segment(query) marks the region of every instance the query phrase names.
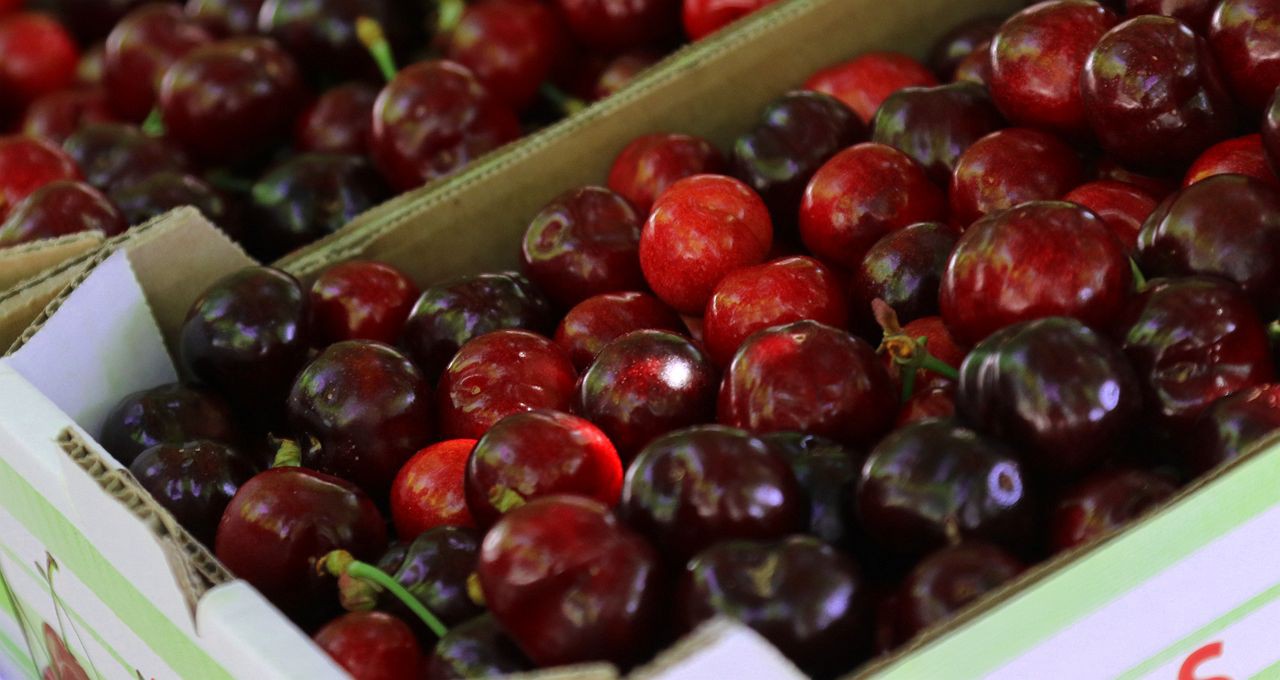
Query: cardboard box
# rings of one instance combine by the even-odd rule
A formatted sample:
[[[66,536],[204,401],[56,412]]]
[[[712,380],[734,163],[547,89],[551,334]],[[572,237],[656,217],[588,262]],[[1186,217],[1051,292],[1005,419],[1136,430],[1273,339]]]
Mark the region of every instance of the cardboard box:
[[[8,347],[63,288],[74,278],[78,266],[82,266],[91,252],[103,243],[103,234],[95,231],[0,249],[0,347]]]

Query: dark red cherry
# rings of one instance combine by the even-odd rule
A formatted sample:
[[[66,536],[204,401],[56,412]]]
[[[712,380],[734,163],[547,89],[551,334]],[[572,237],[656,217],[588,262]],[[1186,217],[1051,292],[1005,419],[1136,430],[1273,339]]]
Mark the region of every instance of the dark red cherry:
[[[682,16],[685,33],[691,41],[697,41],[746,16],[770,4],[776,0],[684,0]]]
[[[901,428],[913,423],[927,420],[952,418],[956,414],[955,397],[955,383],[949,380],[940,380],[932,383],[923,389],[917,389],[902,407],[894,424],[895,429]]]
[[[226,444],[239,443],[238,429],[229,408],[221,398],[206,391],[174,383],[162,385],[130,394],[117,403],[104,419],[98,440],[123,466],[130,466],[141,452],[162,444],[177,445],[196,440],[210,440]]]
[[[399,678],[416,677],[423,665],[423,655],[420,645],[411,628],[401,619],[384,612],[348,612],[327,624],[314,635],[315,643],[322,649],[355,680],[395,680]]]
[[[623,460],[629,463],[638,452],[656,438],[678,428],[714,421],[719,374],[704,353],[686,338],[658,330],[639,330],[624,335],[606,345],[585,371],[578,385],[576,402],[577,412],[599,426],[612,440]]]
[[[950,333],[940,316],[925,316],[901,326],[900,332],[895,332],[892,324],[887,328],[882,328],[885,341],[892,335],[899,335],[912,341],[912,345],[923,344],[931,356],[947,366],[958,370],[969,351],[968,345],[959,345]],[[896,389],[901,389],[905,367],[895,359],[895,354],[886,346],[880,357]],[[937,384],[953,383],[950,379],[935,371],[922,366],[916,370],[915,390],[923,390]]]
[[[877,329],[871,306],[873,300],[880,299],[894,309],[900,322],[905,323],[938,313],[938,289],[950,255],[959,237],[955,230],[945,224],[934,222],[920,222],[887,234],[872,246],[854,271],[850,295],[851,315],[858,330],[873,338]]]
[[[620,3],[615,0],[555,0],[576,41],[595,51],[614,53],[660,43],[678,32],[680,24],[681,0],[636,0]]]
[[[985,47],[989,48],[989,42],[1003,22],[1003,18],[990,16],[974,18],[955,27],[936,41],[930,51],[927,62],[941,81],[948,82],[952,81],[958,67],[968,56]]]
[[[555,332],[554,340],[570,357],[578,371],[585,371],[603,349],[614,340],[633,331],[646,330],[669,331],[676,334],[684,334],[686,330],[679,316],[655,297],[644,293],[624,292],[598,295],[587,299],[572,308],[561,321]]]
[[[1034,5],[1010,17],[995,34],[990,49],[992,60],[991,92],[997,106],[1016,125],[1042,129],[1074,139],[1086,137],[1089,132],[1085,101],[1082,97],[1080,83],[1081,71],[1099,39],[1118,22],[1112,11],[1091,0],[1055,0]]]
[[[132,475],[180,524],[202,543],[212,547],[218,525],[226,507],[240,487],[256,473],[255,466],[227,444],[205,440],[196,440],[178,444],[159,444],[141,453],[129,466]]]
[[[1125,5],[1129,18],[1147,14],[1169,16],[1179,20],[1202,35],[1206,35],[1215,7],[1220,4],[1220,0],[1126,0]]]
[[[4,95],[0,105],[0,121],[21,113],[27,105],[46,94],[63,89],[72,83],[79,57],[79,52],[75,42],[61,23],[53,17],[39,12],[21,12],[0,17],[0,90]]]
[[[927,87],[939,84],[930,70],[912,57],[896,52],[869,52],[851,60],[822,69],[812,75],[804,84],[804,88],[830,95],[842,101],[856,113],[863,123],[870,123],[877,110],[885,99],[895,92],[908,87]]]
[[[1240,175],[1218,175],[1191,185],[1160,205],[1148,219],[1139,236],[1137,258],[1144,272],[1153,276],[1217,275],[1235,282],[1253,299],[1263,314],[1269,317],[1280,311],[1280,298],[1275,294],[1280,288],[1280,192],[1259,180]]]
[[[389,265],[378,262],[354,260],[332,265],[319,274],[310,290],[312,329],[311,338],[318,348],[346,340],[374,340],[388,344],[397,343],[409,314],[420,294],[415,284],[401,271]]]
[[[197,21],[213,34],[222,37],[251,34],[257,31],[258,16],[264,0],[187,0],[184,9],[185,13]]]
[[[856,491],[856,512],[864,529],[877,543],[897,553],[922,554],[951,543],[970,540],[990,541],[1017,551],[1028,547],[1035,526],[1037,510],[1030,484],[1015,454],[1001,443],[946,420],[929,420],[908,425],[888,435],[872,450],[864,466]]]
[[[520,330],[498,330],[468,341],[455,355],[441,378],[438,391],[440,428],[443,435],[452,438],[479,438],[494,424],[508,415],[539,409],[570,411],[577,376],[572,364],[562,350],[544,337]]]
[[[113,121],[115,116],[108,106],[103,89],[69,89],[47,94],[32,102],[27,108],[20,127],[23,134],[40,137],[60,145],[84,124]]]
[[[485,535],[477,572],[487,606],[499,623],[534,663],[544,667],[596,660],[624,664],[634,662],[650,651],[659,623],[663,582],[657,552],[639,535],[620,524],[608,507],[595,500],[573,496],[553,496],[535,500],[508,513]]]
[[[1148,174],[1142,174],[1126,167],[1113,158],[1104,156],[1095,162],[1094,169],[1097,180],[1108,180],[1120,182],[1134,186],[1148,193],[1158,201],[1163,199],[1176,191],[1180,186],[1177,180],[1169,176],[1159,176]]]
[[[1214,175],[1225,174],[1235,174],[1246,175],[1262,181],[1274,189],[1280,190],[1280,179],[1269,166],[1261,135],[1253,134],[1223,141],[1207,149],[1189,168],[1183,180],[1183,188]]]
[[[501,676],[531,670],[533,665],[503,631],[490,614],[484,614],[458,626],[451,627],[448,633],[436,643],[434,650],[427,660],[421,677],[425,680],[464,680],[468,678]]]
[[[217,530],[216,556],[232,573],[250,583],[280,609],[304,626],[317,624],[336,608],[332,580],[317,573],[316,562],[333,550],[346,550],[361,560],[374,560],[386,548],[386,526],[373,502],[359,488],[339,478],[301,467],[279,467],[260,473],[244,483],[228,505]]]
[[[504,272],[461,277],[442,282],[426,289],[416,303],[404,325],[403,342],[410,355],[430,380],[436,380],[463,343],[484,334],[501,329],[524,329],[539,332],[549,331],[553,322],[550,304],[540,291],[522,275],[512,272]]]
[[[559,15],[548,5],[537,0],[481,0],[467,5],[458,23],[447,39],[446,56],[470,69],[489,91],[517,112],[526,109],[538,96],[540,87],[565,56],[568,37]]]
[[[449,525],[470,527],[475,524],[466,502],[465,491],[466,464],[477,440],[471,439],[452,439],[430,445],[418,452],[401,467],[392,484],[390,499],[392,518],[398,535],[407,537],[417,535],[432,528]]]
[[[844,509],[849,491],[857,481],[864,458],[862,454],[827,438],[796,432],[775,432],[760,437],[786,458],[809,502],[808,533],[836,547],[849,547],[858,528],[847,525]]]
[[[952,618],[970,604],[1018,576],[1026,568],[1020,560],[998,546],[977,542],[969,542],[943,548],[929,555],[908,574],[899,589],[895,599],[895,632],[898,644],[905,643],[921,632]]]
[[[473,601],[468,591],[468,580],[475,574],[483,534],[475,529],[452,526],[440,526],[418,534],[404,545],[391,548],[379,559],[377,566],[390,576],[446,625],[461,624],[483,613],[484,609]],[[378,607],[416,622],[416,617],[399,599],[382,589],[375,595]],[[347,599],[353,594],[365,596],[367,585],[346,577],[339,577],[340,594]]]
[[[534,217],[524,235],[521,252],[524,271],[534,283],[562,308],[569,308],[591,296],[610,292],[643,289],[644,281],[638,254],[642,220],[625,198],[603,187],[587,186],[566,192],[550,202]]]
[[[607,182],[608,187],[626,198],[642,216],[647,216],[658,197],[677,181],[696,175],[721,173],[727,166],[724,157],[712,143],[702,138],[679,134],[657,133],[638,137],[630,142],[616,157],[610,169]]]
[[[309,77],[372,78],[378,75],[377,65],[357,36],[356,23],[360,17],[368,17],[384,27],[394,48],[404,48],[405,33],[413,28],[401,21],[397,13],[395,0],[265,0],[258,15],[257,30],[262,34],[273,38],[298,59],[299,65]]]
[[[664,55],[658,51],[645,49],[622,53],[610,60],[599,74],[593,87],[588,94],[590,100],[597,101],[612,96],[628,85],[644,71],[661,61]]]
[[[294,130],[294,145],[301,153],[306,151],[351,154],[365,154],[369,153],[372,124],[372,113],[379,90],[371,85],[361,82],[349,82],[330,89],[319,96],[297,119]]]
[[[184,13],[178,5],[167,3],[149,3],[131,12],[112,29],[107,39],[104,58],[104,88],[112,108],[124,121],[141,122],[157,104],[161,81],[169,67],[193,49],[214,42],[214,36],[198,21]]]
[[[991,41],[987,40],[975,47],[974,51],[964,58],[957,66],[953,80],[954,83],[969,82],[989,89],[993,78],[993,62],[990,47]]]
[[[1111,232],[1123,245],[1127,254],[1133,254],[1137,248],[1138,235],[1147,219],[1158,205],[1157,199],[1138,186],[1114,180],[1096,180],[1079,186],[1067,193],[1061,200],[1072,202],[1087,208],[1102,219]]]
[[[1090,54],[1079,80],[1089,124],[1104,151],[1123,162],[1159,172],[1178,171],[1210,145],[1227,137],[1235,128],[1235,106],[1227,92],[1207,44],[1189,28],[1173,18],[1146,15],[1125,22],[1104,35]],[[1138,107],[1129,102],[1142,102]]]
[[[966,150],[981,138],[1005,126],[1004,120],[985,89],[972,83],[958,82],[934,87],[905,88],[889,96],[880,107],[873,121],[872,140],[895,148],[907,154],[925,169],[933,183],[941,187],[949,186],[956,165]]]
[[[1280,428],[1280,385],[1272,383],[1249,388],[1220,398],[1200,416],[1194,427],[1194,438],[1187,450],[1186,460],[1188,471],[1195,476],[1203,474],[1250,451],[1255,444]]]
[[[118,182],[108,193],[109,198],[122,212],[127,224],[141,224],[170,211],[185,206],[194,206],[209,220],[232,235],[238,232],[235,209],[224,194],[199,177],[181,171],[167,170],[154,173],[136,182]]]
[[[87,182],[102,191],[108,192],[117,187],[126,189],[156,173],[164,171],[186,172],[187,164],[180,151],[162,139],[149,136],[136,127],[117,123],[95,123],[86,125],[75,132],[64,142],[63,148],[81,169]]]
[[[77,89],[84,88],[99,88],[103,85],[105,65],[105,43],[99,42],[84,49],[77,64],[75,76],[72,87]]]
[[[1266,109],[1261,130],[1263,144],[1272,170],[1277,171],[1280,167],[1280,88],[1277,88],[1277,92],[1272,98],[1269,105]]]
[[[91,231],[99,231],[108,237],[124,232],[128,225],[120,211],[99,191],[84,183],[68,180],[59,180],[45,185],[18,203],[0,225],[0,247],[9,246],[38,240]]]
[[[1132,272],[1123,247],[1100,218],[1074,203],[1036,200],[987,217],[971,225],[956,245],[944,274],[939,297],[940,309],[950,331],[960,343],[971,346],[997,330],[1014,323],[1051,316],[1074,317],[1097,329],[1107,329],[1123,310],[1132,290]]]
[[[1238,103],[1251,117],[1264,109],[1276,88],[1280,85],[1280,8],[1268,0],[1223,0],[1214,11],[1207,35],[1217,61]]]
[[[1073,148],[1052,135],[1026,128],[1011,128],[995,132],[975,142],[957,161],[950,187],[950,217],[952,224],[964,229],[982,217],[1030,201],[1058,199],[1085,180],[1083,164]]]
[[[84,42],[102,39],[125,16],[132,10],[151,1],[149,0],[60,0],[58,4],[61,11],[61,17],[68,27]]]
[[[1159,474],[1142,470],[1121,468],[1099,472],[1064,493],[1052,510],[1049,521],[1051,547],[1057,553],[1088,543],[1116,531],[1139,518],[1174,494],[1178,487],[1171,479]]]
[[[897,407],[890,380],[874,351],[866,342],[842,330],[811,321],[802,321],[757,332],[742,345],[726,370],[719,397],[718,419],[721,423],[761,433],[794,430],[827,437],[851,446],[865,445],[890,428]]]
[[[762,635],[807,673],[817,677],[831,677],[849,670],[866,656],[869,647],[871,610],[870,592],[855,561],[815,538],[797,535],[778,542],[724,541],[705,549],[691,560],[680,577],[677,614],[680,626],[685,632],[718,615],[738,620]]]
[[[45,185],[58,180],[80,180],[81,175],[74,160],[55,145],[43,139],[20,135],[0,136],[0,218],[4,217],[23,200]]]

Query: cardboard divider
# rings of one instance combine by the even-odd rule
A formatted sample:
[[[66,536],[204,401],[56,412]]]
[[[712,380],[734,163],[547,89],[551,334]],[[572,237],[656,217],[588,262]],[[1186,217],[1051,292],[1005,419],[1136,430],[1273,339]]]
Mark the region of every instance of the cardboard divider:
[[[105,236],[97,230],[0,249],[0,290],[4,290],[15,286],[21,282],[61,263],[83,255],[101,245]]]

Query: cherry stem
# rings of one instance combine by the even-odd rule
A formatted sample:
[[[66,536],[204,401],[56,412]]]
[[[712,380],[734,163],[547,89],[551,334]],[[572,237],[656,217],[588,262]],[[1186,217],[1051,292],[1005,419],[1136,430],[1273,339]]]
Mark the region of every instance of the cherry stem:
[[[356,24],[357,37],[370,53],[385,79],[389,82],[394,79],[397,74],[398,70],[391,47],[379,22],[369,17],[362,16],[357,19]]]
[[[385,572],[375,566],[356,560],[348,551],[336,550],[326,555],[317,565],[317,571],[339,577],[345,574],[351,578],[369,582],[390,592],[422,620],[425,625],[440,639],[448,633],[448,628],[428,609],[398,582]]]
[[[901,367],[903,392],[902,399],[904,403],[910,399],[913,393],[917,371],[927,370],[953,380],[959,380],[959,372],[953,367],[930,353],[927,348],[928,337],[922,336],[914,338],[907,334],[901,326],[894,310],[882,300],[877,298],[872,303],[873,315],[885,333],[878,352],[888,352],[895,364]]]
[[[549,83],[544,83],[540,88],[540,93],[560,111],[567,116],[573,115],[587,108],[588,104],[581,99],[569,95],[553,85]]]
[[[280,439],[278,444],[277,451],[272,464],[271,468],[288,467],[301,467],[302,450],[297,441],[290,439]]]
[[[159,108],[153,108],[141,125],[141,130],[147,135],[153,137],[161,137],[165,135],[166,129],[161,112]]]
[[[453,32],[461,21],[466,8],[466,0],[438,0],[437,7],[436,35],[446,36]]]
[[[1135,284],[1135,290],[1139,292],[1143,291],[1147,285],[1147,279],[1134,259],[1129,258],[1129,260],[1131,271]]]
[[[1268,336],[1273,343],[1280,343],[1280,320],[1276,320],[1269,324],[1267,328]]]

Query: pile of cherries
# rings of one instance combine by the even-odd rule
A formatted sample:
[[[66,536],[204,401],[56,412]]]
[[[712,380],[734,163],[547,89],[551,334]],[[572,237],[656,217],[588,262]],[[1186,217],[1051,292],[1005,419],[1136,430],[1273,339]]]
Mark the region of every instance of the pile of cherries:
[[[770,105],[728,153],[687,134],[644,135],[619,152],[605,185],[573,188],[532,218],[519,250],[523,270],[465,276],[419,289],[405,273],[373,261],[337,263],[309,286],[271,267],[251,267],[217,282],[192,306],[178,341],[184,381],[127,396],[106,420],[100,441],[233,572],[256,586],[357,678],[461,677],[596,660],[631,667],[713,615],[751,625],[808,674],[832,678],[896,648],[1042,560],[1105,536],[1167,500],[1185,483],[1238,457],[1280,425],[1274,339],[1280,335],[1280,7],[1272,0],[1128,4],[1129,17],[1090,0],[1055,0],[957,28],[937,45],[927,66],[901,54],[871,53],[824,70]]]
[[[263,260],[271,260],[336,230],[373,205],[454,171],[524,133],[618,90],[687,37],[697,40],[770,0],[630,0],[309,0],[189,0],[185,3],[127,0],[60,0],[54,3],[66,25],[54,15],[21,11],[22,1],[0,0],[0,247],[97,229],[109,236],[178,206],[193,205]]]

